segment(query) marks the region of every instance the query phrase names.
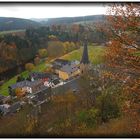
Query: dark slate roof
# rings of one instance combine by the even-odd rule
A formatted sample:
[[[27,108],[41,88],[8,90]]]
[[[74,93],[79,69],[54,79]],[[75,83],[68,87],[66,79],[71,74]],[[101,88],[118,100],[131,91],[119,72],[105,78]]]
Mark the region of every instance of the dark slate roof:
[[[34,78],[35,79],[49,78],[53,77],[52,76],[52,74],[48,73],[37,72],[33,72],[29,74],[31,75],[30,76]]]
[[[19,82],[10,86],[12,89],[25,87],[26,86],[30,87],[40,84],[42,82],[40,80],[32,81],[25,80],[20,82]]]
[[[62,66],[55,64],[53,64],[52,68],[55,69],[60,69]]]
[[[17,102],[11,105],[9,109],[10,113],[14,113],[15,112],[19,109],[21,108],[21,104],[20,101]]]
[[[6,98],[6,97],[0,94],[0,101]]]
[[[81,63],[86,64],[90,63],[89,62],[88,54],[87,43],[87,39],[85,39],[84,44],[83,55],[82,56]]]
[[[65,64],[69,63],[70,61],[63,59],[56,59],[53,61]]]
[[[58,64],[63,65],[70,64],[70,61],[62,59],[56,59],[51,63],[54,64]]]
[[[60,83],[59,79],[56,79],[51,82],[55,83],[53,84],[56,85]]]
[[[51,96],[51,92],[52,92],[50,87],[43,87],[45,88],[40,91],[34,94],[35,96],[36,97],[32,98],[32,100],[35,104],[39,102],[37,101],[42,101],[47,100],[45,99],[49,96],[47,95]]]
[[[78,69],[77,65],[73,64],[69,65],[66,65],[61,68],[61,71],[66,72],[69,74],[70,74],[78,70]]]

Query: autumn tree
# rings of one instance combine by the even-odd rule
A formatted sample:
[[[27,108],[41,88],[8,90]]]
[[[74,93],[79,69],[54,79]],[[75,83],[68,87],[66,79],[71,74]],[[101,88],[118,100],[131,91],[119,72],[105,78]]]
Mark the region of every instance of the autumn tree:
[[[56,57],[60,56],[64,54],[64,47],[62,42],[60,41],[52,41],[48,42],[48,49],[47,47],[48,55],[51,57]]]
[[[21,88],[16,88],[15,91],[16,96],[19,97],[23,96],[24,93]]]
[[[106,28],[101,28],[102,30],[106,32],[108,36],[110,41],[109,40],[108,46],[105,57],[106,59],[106,63],[108,67],[113,68],[112,77],[123,82],[123,92],[125,97],[127,97],[126,101],[127,105],[125,106],[124,111],[131,114],[133,118],[134,117],[139,116],[140,98],[140,78],[139,80],[140,74],[140,55],[139,57],[140,46],[139,42],[140,38],[139,33],[140,35],[140,5],[136,3],[130,3],[126,4],[113,4],[108,10],[108,12],[110,16],[107,17]],[[140,128],[139,123],[140,125],[139,119],[133,119],[135,120],[137,125],[132,129],[138,132]]]
[[[40,63],[40,59],[41,58],[37,57],[35,58],[34,59],[34,64],[37,65]]]
[[[54,35],[49,35],[49,37],[48,37],[50,41],[58,41],[58,38]]]
[[[47,57],[47,50],[45,49],[39,49],[39,51],[38,52],[40,57],[42,58]]]
[[[26,63],[28,64],[25,64],[25,69],[29,71],[31,71],[35,68],[34,64],[30,63]]]

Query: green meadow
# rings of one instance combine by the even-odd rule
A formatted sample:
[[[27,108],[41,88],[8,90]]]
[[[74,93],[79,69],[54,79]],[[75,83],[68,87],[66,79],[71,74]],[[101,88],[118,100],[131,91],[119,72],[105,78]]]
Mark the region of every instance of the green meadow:
[[[105,49],[104,47],[100,46],[88,46],[88,50],[89,58],[90,62],[94,64],[98,64],[103,62],[103,56]],[[69,53],[61,57],[62,59],[71,60],[69,61],[74,60],[79,60],[80,61],[82,56],[83,48],[82,46],[79,50],[76,50]]]

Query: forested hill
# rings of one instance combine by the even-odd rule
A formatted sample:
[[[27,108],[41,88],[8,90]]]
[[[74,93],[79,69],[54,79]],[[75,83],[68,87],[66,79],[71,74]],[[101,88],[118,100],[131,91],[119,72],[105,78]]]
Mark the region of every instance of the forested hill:
[[[26,19],[16,18],[4,17],[0,17],[0,31],[16,30],[21,29],[26,29],[32,27],[38,27],[42,24],[41,23]]]
[[[52,18],[44,19],[40,20],[40,23],[50,25],[56,24],[54,25],[58,24],[56,25],[61,24],[68,24],[80,22],[86,22],[90,21],[93,22],[97,22],[105,20],[105,15],[90,15],[92,16],[87,16],[73,17],[66,17],[56,18]]]
[[[85,22],[98,22],[103,21],[105,20],[105,16],[103,15],[93,15],[91,16],[86,16],[74,17],[70,17],[54,18],[50,18],[46,19],[48,18],[42,19],[29,19],[31,20],[27,19],[18,18],[6,17],[0,17],[0,31],[4,31],[15,30],[31,28],[38,27],[42,25],[44,26],[53,25],[67,24],[78,23],[80,22],[80,24]]]

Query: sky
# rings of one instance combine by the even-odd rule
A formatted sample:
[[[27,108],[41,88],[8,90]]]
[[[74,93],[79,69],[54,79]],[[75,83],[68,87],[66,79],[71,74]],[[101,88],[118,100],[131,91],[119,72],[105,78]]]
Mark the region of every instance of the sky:
[[[5,5],[0,4],[0,17],[13,17],[29,19],[32,18],[47,18],[64,17],[69,17],[82,16],[91,15],[106,14],[106,7],[102,4],[91,4],[81,5],[75,4],[77,5],[71,4],[58,4],[52,5],[42,4],[37,5],[27,4],[21,5],[7,4],[9,5],[3,4]]]

